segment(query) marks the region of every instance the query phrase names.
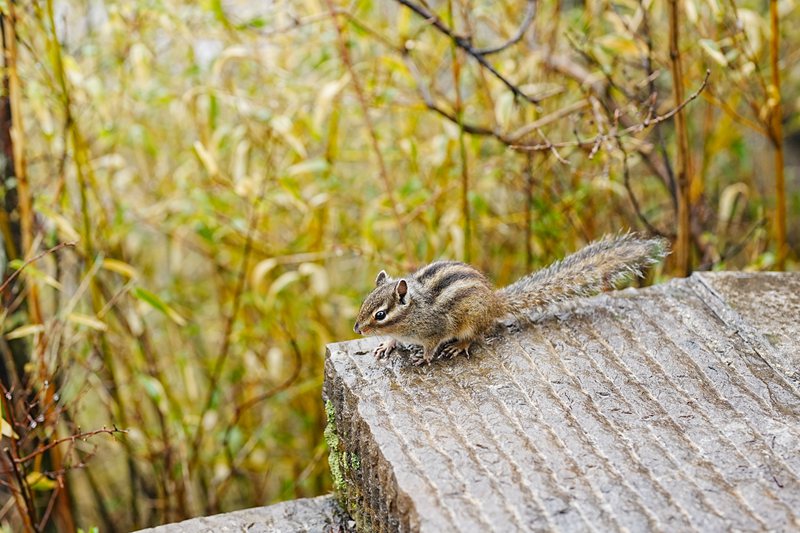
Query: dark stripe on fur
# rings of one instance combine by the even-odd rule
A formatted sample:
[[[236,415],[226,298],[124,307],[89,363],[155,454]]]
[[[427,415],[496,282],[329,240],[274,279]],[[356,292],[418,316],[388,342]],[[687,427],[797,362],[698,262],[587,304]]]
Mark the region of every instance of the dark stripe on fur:
[[[454,283],[461,280],[472,279],[484,279],[484,275],[474,270],[460,268],[454,272],[449,273],[443,276],[436,282],[434,286],[430,288],[430,294],[436,299],[442,291]]]
[[[447,315],[453,310],[458,302],[461,301],[475,291],[475,286],[465,286],[448,295],[447,301],[437,301],[437,311],[442,315]]]
[[[443,269],[449,266],[458,265],[462,265],[463,263],[448,261],[439,261],[431,264],[425,267],[421,270],[416,273],[414,277],[418,282],[422,283],[429,278],[434,276],[437,273]]]

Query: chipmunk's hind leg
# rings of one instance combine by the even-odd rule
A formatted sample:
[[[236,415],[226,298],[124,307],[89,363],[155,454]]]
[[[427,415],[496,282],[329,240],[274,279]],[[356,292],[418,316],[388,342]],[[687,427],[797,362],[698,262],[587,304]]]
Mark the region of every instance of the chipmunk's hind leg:
[[[462,353],[464,353],[468,358],[470,355],[470,348],[473,344],[472,339],[453,339],[440,346],[439,352],[442,358],[450,359]]]

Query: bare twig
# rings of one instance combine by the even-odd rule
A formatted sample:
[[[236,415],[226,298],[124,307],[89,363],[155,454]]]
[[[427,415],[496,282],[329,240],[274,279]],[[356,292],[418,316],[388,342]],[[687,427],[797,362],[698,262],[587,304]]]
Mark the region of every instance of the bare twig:
[[[21,464],[29,461],[62,443],[68,442],[73,443],[77,440],[84,440],[90,437],[101,434],[107,434],[111,435],[119,433],[127,433],[127,431],[114,427],[111,429],[107,428],[103,428],[87,432],[74,434],[51,441],[46,444],[39,447],[34,451],[27,455],[13,459],[16,463]]]
[[[525,233],[526,271],[530,271],[533,266],[533,250],[532,246],[533,234],[533,192],[534,186],[533,163],[533,153],[527,153],[525,160],[525,164],[523,173],[525,180],[526,209],[525,214]]]
[[[769,131],[760,124],[744,116],[731,106],[725,97],[719,96],[715,93],[714,88],[710,87],[704,95],[704,99],[724,112],[734,121],[766,137],[769,137]]]
[[[20,514],[26,527],[26,531],[32,532],[35,531],[34,526],[38,521],[36,514],[35,505],[28,486],[18,466],[14,461],[14,458],[10,448],[7,447],[3,450],[11,466],[11,471],[16,481],[17,485],[16,490],[13,486],[11,489],[16,494],[21,494],[25,507],[24,512],[20,508]]]
[[[716,265],[737,255],[743,250],[746,245],[752,242],[752,237],[755,232],[767,224],[767,219],[762,218],[757,221],[739,241],[723,250],[718,260],[708,263],[700,265],[699,269],[704,270],[709,270],[715,267]]]
[[[381,179],[392,210],[400,240],[403,244],[408,258],[413,256],[411,245],[408,240],[403,238],[403,230],[401,212],[394,195],[394,187],[381,151],[374,125],[370,116],[366,98],[362,85],[358,77],[345,41],[344,32],[339,19],[335,16],[337,12],[332,0],[325,0],[335,27],[340,56],[350,76],[365,121],[371,144],[379,169],[379,174]]]
[[[264,184],[262,184],[261,191],[253,203],[252,207],[241,265],[238,274],[230,313],[226,318],[222,344],[213,366],[203,407],[200,413],[201,421],[193,439],[191,455],[188,462],[190,473],[194,468],[200,456],[200,449],[204,435],[204,425],[201,420],[207,411],[211,408],[219,379],[230,352],[231,347],[233,330],[242,302],[242,296],[245,286],[252,248],[253,237],[259,218],[259,208],[264,195]]]
[[[563,164],[569,166],[568,161],[563,158],[559,153],[556,146],[553,145],[541,129],[537,128],[536,130],[539,135],[545,142],[551,152],[558,161]]]
[[[464,108],[461,89],[461,62],[455,42],[451,40],[451,61],[453,80],[453,84],[456,99],[455,104],[456,117],[459,128],[459,135],[458,139],[461,177],[461,207],[464,237],[462,255],[464,261],[471,262],[471,216],[469,202],[469,167],[465,139],[465,131],[463,127],[463,120]],[[449,23],[453,26],[452,1],[448,1],[448,9]]]
[[[63,242],[51,248],[40,253],[24,262],[22,266],[10,275],[0,286],[0,293],[3,293],[7,287],[26,267],[47,255],[55,252],[65,247],[74,247],[77,242],[71,241],[69,242]]]
[[[503,137],[512,143],[518,142],[523,137],[545,126],[581,110],[589,105],[588,99],[582,99],[557,110],[528,124]]]
[[[10,446],[4,447],[3,451],[9,463],[10,472],[13,476],[16,483],[16,487],[10,483],[10,488],[14,496],[17,510],[28,532],[34,532],[34,526],[37,522],[36,507],[29,487],[17,464],[14,459],[19,453],[18,439],[10,438]],[[12,407],[10,391],[0,381],[0,404],[7,419],[7,423],[13,428],[17,428],[17,422]]]
[[[657,229],[647,218],[642,211],[638,201],[632,189],[630,181],[630,170],[628,164],[628,156],[627,152],[624,148],[620,139],[617,139],[618,148],[622,153],[623,157],[622,161],[623,169],[623,174],[624,184],[630,200],[638,219],[642,222],[651,234],[661,236],[665,236],[664,233]]]
[[[291,374],[282,382],[276,385],[267,391],[255,397],[242,402],[236,406],[233,419],[226,432],[223,441],[224,445],[228,445],[230,431],[239,420],[241,416],[245,411],[287,389],[296,381],[302,368],[302,359],[300,350],[295,339],[290,336],[289,341],[292,351],[294,362],[294,366]]]
[[[459,123],[459,118],[453,113],[438,105],[435,101],[429,89],[423,80],[416,65],[406,51],[403,55],[404,61],[408,69],[427,108],[433,111],[454,124],[460,124],[464,131],[469,134],[494,137],[506,144],[510,144],[511,140],[506,138],[500,132],[490,128],[462,122]]]
[[[224,434],[222,443],[224,452],[232,472],[237,468],[230,446],[230,435],[244,413],[251,408],[283,391],[287,390],[299,377],[302,367],[302,354],[295,338],[288,330],[285,324],[281,323],[281,327],[286,335],[292,350],[294,361],[294,366],[291,374],[285,380],[263,393],[255,397],[240,403],[235,408],[233,417],[227,425]],[[223,481],[217,488],[215,497],[221,492],[227,481]]]
[[[12,153],[14,173],[17,183],[22,245],[21,255],[32,253],[33,249],[35,227],[35,214],[33,210],[33,199],[27,174],[25,140],[22,107],[22,87],[17,68],[17,17],[15,3],[11,1],[7,7],[7,13],[3,15],[3,37],[4,65],[8,82],[8,97],[10,105],[12,128]],[[42,319],[36,287],[32,286],[29,290],[28,304],[31,321],[38,324],[42,323]]]
[[[498,53],[512,46],[520,41],[530,27],[535,17],[538,0],[528,0],[526,12],[523,21],[515,34],[510,39],[503,43],[494,47],[490,47],[481,49],[476,49],[474,52],[482,56]]]
[[[433,27],[451,39],[453,43],[475,59],[476,61],[502,83],[516,96],[532,104],[538,104],[540,100],[526,94],[518,87],[504,76],[492,66],[481,51],[475,48],[471,45],[470,40],[458,35],[450,28],[434,13],[423,6],[414,3],[408,0],[395,0],[399,3],[407,7],[424,19]]]
[[[707,70],[704,80],[698,89],[678,105],[666,113],[650,118],[626,128],[605,134],[600,134],[587,140],[567,141],[531,145],[519,144],[512,145],[511,148],[522,151],[545,151],[550,150],[554,147],[559,148],[574,146],[587,147],[593,147],[598,141],[605,141],[616,137],[621,138],[633,134],[639,133],[650,127],[654,126],[671,118],[677,114],[685,107],[699,96],[706,87],[711,72]]]

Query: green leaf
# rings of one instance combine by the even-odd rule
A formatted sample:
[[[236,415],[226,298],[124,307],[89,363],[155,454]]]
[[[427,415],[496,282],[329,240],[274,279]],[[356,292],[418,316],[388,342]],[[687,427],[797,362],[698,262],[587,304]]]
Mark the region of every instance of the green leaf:
[[[718,43],[709,39],[700,39],[698,42],[703,51],[713,60],[721,66],[727,66],[728,62],[725,56],[720,49]]]
[[[14,269],[18,270],[24,267],[23,275],[27,276],[32,279],[42,280],[46,284],[60,291],[64,289],[59,281],[46,273],[40,270],[31,263],[25,265],[23,261],[16,259],[9,262],[9,266]]]
[[[143,388],[146,395],[157,403],[160,404],[165,397],[165,391],[163,385],[154,377],[144,374],[140,374],[137,378],[138,381]]]
[[[329,165],[328,162],[321,158],[317,158],[313,159],[309,159],[293,165],[287,169],[287,176],[293,176],[306,173],[320,173],[329,169]]]
[[[45,329],[44,325],[40,324],[28,324],[15,329],[7,333],[4,337],[9,340],[17,339],[43,332]]]
[[[71,313],[66,317],[69,321],[100,331],[105,331],[109,328],[105,323],[93,316],[80,313]]]
[[[101,266],[106,270],[111,271],[129,278],[134,278],[138,276],[137,270],[132,266],[122,261],[114,259],[104,258]]]
[[[0,418],[0,433],[3,437],[7,437],[16,440],[20,438],[15,432],[12,427],[10,423],[3,418]]]
[[[57,485],[56,481],[49,478],[40,472],[34,471],[26,475],[25,480],[26,484],[34,491],[49,491],[54,489]]]
[[[140,287],[133,288],[132,294],[138,299],[146,303],[155,309],[161,312],[180,326],[184,326],[187,322],[185,318],[167,304],[159,297],[155,294]]]

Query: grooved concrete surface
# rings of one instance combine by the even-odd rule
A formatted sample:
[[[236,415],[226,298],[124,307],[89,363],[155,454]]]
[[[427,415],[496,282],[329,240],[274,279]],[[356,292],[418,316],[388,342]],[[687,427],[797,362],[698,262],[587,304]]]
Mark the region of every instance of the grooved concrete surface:
[[[521,330],[510,326],[470,359],[441,360],[425,368],[412,367],[401,353],[379,362],[370,355],[378,338],[328,345],[324,391],[331,420],[332,470],[347,508],[362,531],[656,531],[800,530],[800,274],[705,273],[652,288],[619,292],[581,301],[542,316]]]
[[[340,512],[333,496],[322,496],[315,498],[298,499],[271,505],[187,520],[179,523],[169,524],[142,530],[138,533],[214,533],[237,532],[260,533],[293,532],[324,532],[337,533],[346,531],[346,524],[341,521]]]

